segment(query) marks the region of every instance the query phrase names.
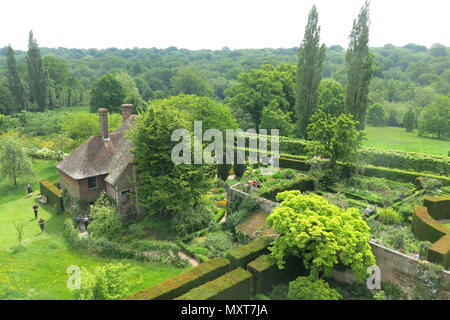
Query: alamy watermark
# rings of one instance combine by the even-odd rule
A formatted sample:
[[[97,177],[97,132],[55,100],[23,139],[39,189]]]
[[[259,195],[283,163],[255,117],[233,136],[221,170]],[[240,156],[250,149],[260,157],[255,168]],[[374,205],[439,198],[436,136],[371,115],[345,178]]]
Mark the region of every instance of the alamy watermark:
[[[271,129],[268,136],[268,129],[259,129],[258,132],[254,129],[249,129],[245,131],[238,129],[229,129],[225,130],[225,137],[221,130],[215,129],[209,129],[203,132],[203,125],[201,121],[194,121],[194,132],[193,137],[187,129],[177,129],[172,133],[171,140],[179,143],[172,149],[171,158],[174,164],[245,164],[246,160],[250,164],[269,164],[274,168],[279,168],[279,129]],[[205,142],[211,142],[203,148]],[[270,141],[270,150],[267,149]]]

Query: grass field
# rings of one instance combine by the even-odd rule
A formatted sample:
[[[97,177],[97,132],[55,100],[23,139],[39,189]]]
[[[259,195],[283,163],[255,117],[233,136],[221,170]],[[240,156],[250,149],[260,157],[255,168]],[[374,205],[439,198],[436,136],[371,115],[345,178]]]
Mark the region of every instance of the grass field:
[[[368,126],[365,131],[367,135],[367,139],[363,144],[364,146],[382,149],[387,149],[400,150],[410,152],[417,152],[441,155],[447,155],[450,148],[450,141],[439,140],[430,138],[418,137],[417,132],[407,132],[404,128],[386,127],[374,127]]]
[[[62,236],[64,217],[55,213],[51,208],[47,207],[40,208],[39,215],[46,219],[46,231],[41,233],[37,222],[34,218],[32,207],[38,198],[38,183],[33,184],[35,193],[33,197],[27,197],[24,185],[16,189],[11,187],[3,182],[0,186],[0,194],[5,196],[0,197],[0,299],[74,299],[74,294],[66,287],[66,282],[69,276],[66,271],[69,266],[74,265],[91,270],[96,267],[109,263],[126,263],[135,269],[129,271],[125,277],[132,279],[141,279],[140,283],[136,284],[132,291],[139,291],[185,270],[158,263],[149,263],[125,260],[117,260],[101,258],[68,248]],[[55,181],[57,177],[54,162],[44,161],[36,161],[35,165],[38,172],[36,179],[46,178]],[[22,247],[18,242],[14,225],[14,221],[23,221],[25,225],[25,233]]]

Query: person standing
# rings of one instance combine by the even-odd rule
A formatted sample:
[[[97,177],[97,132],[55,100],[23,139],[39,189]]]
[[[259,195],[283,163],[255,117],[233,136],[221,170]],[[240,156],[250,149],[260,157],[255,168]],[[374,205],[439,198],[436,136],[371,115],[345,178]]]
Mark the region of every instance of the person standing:
[[[44,232],[45,228],[45,220],[42,218],[40,218],[39,223],[39,227],[40,225],[41,232]]]
[[[30,198],[32,196],[32,192],[33,192],[32,188],[28,183],[27,188],[27,190]]]
[[[38,210],[39,208],[37,204],[36,204],[31,208],[33,208],[35,219],[37,219],[38,215]]]

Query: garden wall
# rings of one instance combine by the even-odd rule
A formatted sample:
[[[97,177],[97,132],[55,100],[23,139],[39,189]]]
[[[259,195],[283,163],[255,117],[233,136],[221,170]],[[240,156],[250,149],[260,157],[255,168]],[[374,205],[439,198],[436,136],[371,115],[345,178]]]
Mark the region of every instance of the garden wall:
[[[373,252],[376,258],[376,265],[381,269],[381,282],[392,282],[399,286],[408,296],[408,298],[413,299],[417,294],[417,290],[424,286],[420,279],[422,277],[420,268],[430,264],[385,247],[372,241],[370,243]],[[443,270],[444,271],[439,271],[442,278],[441,284],[446,287],[437,298],[439,299],[446,300],[450,299],[450,272]],[[347,283],[352,283],[356,281],[352,271],[348,269],[349,270],[343,271],[334,270],[333,278],[337,281]]]
[[[370,243],[373,252],[376,258],[376,264],[381,268],[381,278],[382,282],[391,282],[397,284],[411,299],[415,296],[417,289],[424,286],[420,279],[421,275],[421,267],[429,264],[413,258],[394,250],[389,249],[372,241]],[[450,271],[439,271],[442,278],[442,285],[448,287],[436,298],[443,299],[450,299]],[[351,270],[343,271],[335,270],[333,278],[337,281],[348,283],[355,283],[355,278]],[[228,191],[228,203],[237,199],[240,201],[247,196],[254,197],[235,188],[237,186],[231,186]],[[261,198],[259,202],[261,210],[269,213],[279,204],[275,202],[269,201]]]

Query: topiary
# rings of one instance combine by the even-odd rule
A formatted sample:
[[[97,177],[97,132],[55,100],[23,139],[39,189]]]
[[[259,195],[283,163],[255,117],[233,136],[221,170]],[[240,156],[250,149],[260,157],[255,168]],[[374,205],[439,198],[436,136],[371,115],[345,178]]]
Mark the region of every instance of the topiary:
[[[222,164],[218,164],[217,167],[217,174],[220,179],[224,181],[226,181],[228,178],[231,167],[231,164],[228,164],[224,163]]]
[[[234,171],[236,178],[241,178],[244,174],[246,170],[246,165],[244,164],[236,164],[238,163],[234,164]]]

